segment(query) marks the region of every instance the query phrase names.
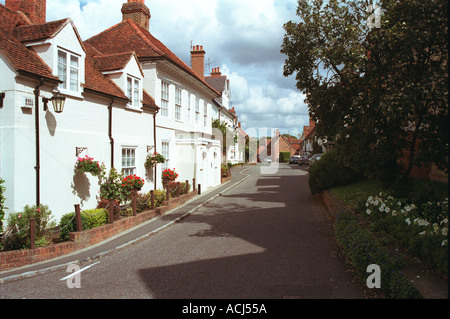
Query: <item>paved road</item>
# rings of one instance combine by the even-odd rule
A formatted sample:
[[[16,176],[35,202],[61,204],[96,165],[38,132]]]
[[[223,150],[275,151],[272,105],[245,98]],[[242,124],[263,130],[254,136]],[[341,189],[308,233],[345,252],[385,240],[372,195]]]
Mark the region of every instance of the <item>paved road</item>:
[[[68,275],[65,268],[25,279],[3,283],[0,287],[0,299],[55,299],[129,299],[167,299],[271,299],[294,298],[348,299],[365,298],[364,288],[354,278],[339,256],[331,233],[332,225],[324,207],[310,194],[307,181],[307,172],[294,165],[281,164],[276,174],[261,175],[261,166],[253,166],[236,170],[232,182],[174,212],[180,216],[202,201],[217,196],[193,212],[190,216],[146,239],[107,255],[103,258],[82,263],[81,268],[93,266],[80,274],[81,288],[68,289],[67,282],[60,279]],[[128,234],[124,240],[140,236],[147,230],[143,227]],[[157,222],[164,223],[174,218],[169,214]]]

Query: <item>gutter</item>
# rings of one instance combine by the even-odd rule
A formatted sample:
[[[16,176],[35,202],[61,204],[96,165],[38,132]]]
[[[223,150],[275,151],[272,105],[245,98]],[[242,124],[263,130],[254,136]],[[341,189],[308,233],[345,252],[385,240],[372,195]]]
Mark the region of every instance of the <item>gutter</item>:
[[[108,107],[108,135],[110,140],[111,150],[111,168],[114,168],[114,140],[112,132],[113,131],[112,124],[112,109],[115,99],[113,98],[111,98],[111,102],[109,106]]]
[[[36,164],[35,168],[36,174],[36,207],[39,208],[40,206],[40,138],[39,117],[39,113],[40,109],[39,104],[40,89],[44,82],[44,78],[40,78],[38,86],[34,89],[35,101],[35,126],[36,146],[35,144],[36,149],[35,153],[36,157]]]

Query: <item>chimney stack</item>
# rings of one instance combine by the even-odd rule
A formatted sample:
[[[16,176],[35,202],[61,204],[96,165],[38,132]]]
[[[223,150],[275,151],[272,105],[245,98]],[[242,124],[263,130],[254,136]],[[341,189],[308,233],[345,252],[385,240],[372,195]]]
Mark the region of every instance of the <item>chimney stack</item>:
[[[199,45],[197,45],[192,48],[191,53],[191,67],[196,74],[203,80],[204,80],[204,76],[205,56],[206,52],[203,50],[203,46]]]
[[[216,67],[218,68],[213,68],[212,72],[211,73],[211,77],[220,77],[221,75],[220,67]]]
[[[145,4],[145,0],[128,0],[128,2],[123,4],[122,9],[123,21],[130,19],[137,25],[143,28],[149,32],[149,23],[151,16],[149,8]]]
[[[34,24],[41,24],[46,23],[46,0],[5,0],[5,6],[12,10],[21,12],[27,16],[30,21]]]

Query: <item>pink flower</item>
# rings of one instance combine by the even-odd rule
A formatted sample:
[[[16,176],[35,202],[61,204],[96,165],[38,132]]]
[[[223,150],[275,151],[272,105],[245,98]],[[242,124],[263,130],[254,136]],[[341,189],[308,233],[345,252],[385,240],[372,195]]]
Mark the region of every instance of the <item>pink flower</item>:
[[[18,218],[21,218],[22,217],[20,213],[18,216]]]

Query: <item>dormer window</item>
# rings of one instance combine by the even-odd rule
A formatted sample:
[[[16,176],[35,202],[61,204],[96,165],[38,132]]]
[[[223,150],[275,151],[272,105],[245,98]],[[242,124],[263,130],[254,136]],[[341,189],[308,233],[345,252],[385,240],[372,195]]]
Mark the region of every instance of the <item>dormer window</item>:
[[[131,106],[138,108],[140,105],[140,80],[135,78],[129,77],[128,75],[127,80],[127,96],[130,100],[131,102]]]
[[[58,76],[61,80],[60,88],[74,92],[79,92],[80,74],[80,56],[58,49]]]

